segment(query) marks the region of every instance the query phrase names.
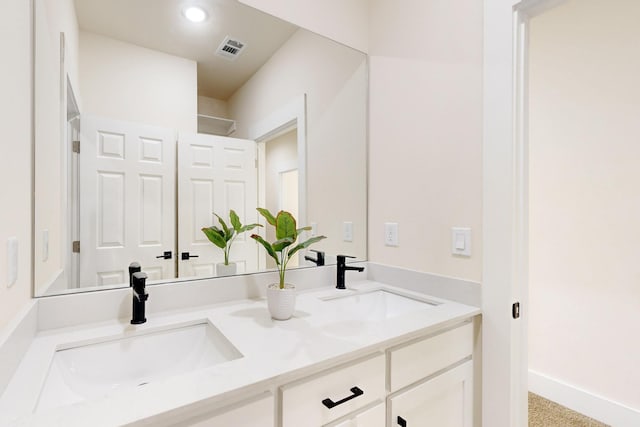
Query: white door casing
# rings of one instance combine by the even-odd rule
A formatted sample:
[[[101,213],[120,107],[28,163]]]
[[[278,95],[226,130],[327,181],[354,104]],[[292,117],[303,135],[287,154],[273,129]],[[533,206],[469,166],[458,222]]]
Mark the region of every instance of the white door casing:
[[[528,415],[527,387],[528,257],[527,214],[528,194],[527,190],[528,168],[526,106],[527,23],[531,17],[560,3],[565,0],[484,0],[483,138],[483,271],[482,301],[483,319],[483,366],[482,403],[483,425],[495,427],[526,427]],[[511,305],[520,301],[520,318],[513,319]]]
[[[176,235],[175,226],[175,131],[168,129],[90,116],[82,116],[80,154],[80,201],[81,205],[80,222],[80,276],[81,286],[110,285],[128,283],[128,266],[131,262],[138,261],[151,280],[175,278],[175,253],[171,259],[156,258],[166,251],[174,251]]]
[[[235,210],[243,224],[258,223],[257,196],[256,142],[249,140],[202,134],[179,133],[178,142],[178,215],[180,219],[178,226],[178,254],[187,253],[198,256],[184,260],[180,256],[178,269],[179,277],[208,276],[215,276],[215,264],[224,261],[223,251],[208,240],[201,229],[213,225],[220,225],[212,212],[219,214],[229,226],[228,216],[231,209]],[[236,237],[230,253],[230,262],[236,262],[238,273],[258,271],[258,246],[250,237],[251,231]]]
[[[298,188],[299,192],[297,224],[307,226],[309,219],[307,213],[307,148],[306,93],[296,97],[289,102],[250,126],[248,133],[250,138],[258,143],[258,171],[259,175],[258,202],[260,206],[265,206],[266,195],[265,182],[265,170],[266,166],[265,145],[267,141],[292,130],[296,128],[298,164]],[[265,253],[259,252],[259,266],[261,270],[267,268]],[[304,261],[305,251],[300,251],[298,258],[301,266]],[[265,226],[265,221],[260,216],[259,223]],[[265,234],[261,229],[260,233],[264,238]]]

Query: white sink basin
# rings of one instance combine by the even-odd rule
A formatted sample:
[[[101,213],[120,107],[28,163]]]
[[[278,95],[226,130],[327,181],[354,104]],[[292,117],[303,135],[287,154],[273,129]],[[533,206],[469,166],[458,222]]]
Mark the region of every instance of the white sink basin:
[[[385,290],[374,290],[366,292],[327,297],[322,299],[327,303],[335,310],[345,317],[349,317],[363,322],[370,321],[380,321],[406,314],[429,309],[441,304],[438,302],[405,296]]]
[[[104,396],[120,389],[137,387],[172,376],[183,374],[240,358],[242,354],[210,323],[204,321],[196,324],[140,333],[135,335],[111,337],[89,344],[71,344],[55,353],[36,408],[37,411]]]

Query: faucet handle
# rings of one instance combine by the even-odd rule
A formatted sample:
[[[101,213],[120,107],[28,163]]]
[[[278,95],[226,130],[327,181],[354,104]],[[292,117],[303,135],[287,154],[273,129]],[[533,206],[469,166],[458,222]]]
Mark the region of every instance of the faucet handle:
[[[145,291],[146,281],[148,277],[146,273],[142,272],[137,272],[133,274],[132,285],[134,293],[138,295],[144,295]]]
[[[354,259],[356,258],[355,256],[343,255],[338,255],[336,256],[338,263],[344,263],[346,262],[346,258]]]

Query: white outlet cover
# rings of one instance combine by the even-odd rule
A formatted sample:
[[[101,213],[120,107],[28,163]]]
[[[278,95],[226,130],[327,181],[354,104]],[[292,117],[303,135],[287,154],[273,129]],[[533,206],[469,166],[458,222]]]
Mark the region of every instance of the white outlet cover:
[[[457,227],[452,227],[452,237],[451,250],[453,255],[465,256],[470,257],[471,255],[471,228]]]
[[[311,229],[309,232],[311,237],[313,237],[317,235],[317,223],[312,221],[310,225]]]
[[[384,223],[384,230],[385,233],[384,238],[384,242],[386,246],[390,246],[397,247],[399,242],[398,233],[398,223]]]

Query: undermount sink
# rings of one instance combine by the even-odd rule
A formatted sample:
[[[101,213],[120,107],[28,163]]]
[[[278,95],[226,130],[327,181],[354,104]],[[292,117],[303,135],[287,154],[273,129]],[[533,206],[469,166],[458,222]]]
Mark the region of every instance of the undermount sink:
[[[221,332],[207,321],[160,330],[141,332],[135,335],[111,337],[88,344],[72,344],[56,350],[35,411],[57,407],[107,395],[117,390],[142,386],[161,379],[183,374],[240,358],[242,354],[227,340]]]
[[[349,317],[357,319],[360,321],[379,321],[435,307],[442,304],[438,302],[401,295],[397,293],[385,290],[373,290],[369,291],[322,298],[323,301],[331,305],[331,308]]]

